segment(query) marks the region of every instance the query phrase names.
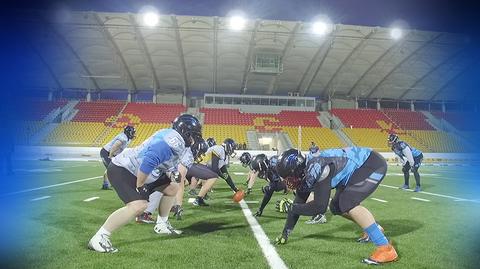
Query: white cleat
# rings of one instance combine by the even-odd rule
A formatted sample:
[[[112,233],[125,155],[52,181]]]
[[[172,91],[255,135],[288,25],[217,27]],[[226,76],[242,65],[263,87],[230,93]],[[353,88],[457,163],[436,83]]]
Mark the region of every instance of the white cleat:
[[[103,234],[101,235],[94,235],[90,240],[88,244],[88,248],[95,251],[103,253],[114,253],[118,252],[118,248],[113,247],[108,236]]]
[[[327,220],[325,216],[326,215],[319,214],[314,216],[311,219],[305,222],[307,224],[323,224],[327,222]]]
[[[154,227],[154,229],[155,233],[160,234],[164,234],[179,235],[183,233],[183,231],[172,228],[174,227],[168,221],[164,222],[158,222]]]

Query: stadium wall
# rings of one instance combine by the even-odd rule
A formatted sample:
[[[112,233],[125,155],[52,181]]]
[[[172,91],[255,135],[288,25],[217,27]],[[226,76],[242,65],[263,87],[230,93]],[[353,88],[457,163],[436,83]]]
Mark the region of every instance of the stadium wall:
[[[15,149],[13,160],[22,160],[69,161],[100,161],[99,153],[101,148],[99,147],[68,147],[46,146],[20,146]],[[477,154],[457,153],[424,153],[424,163],[449,164],[480,164],[480,161]],[[393,152],[379,152],[385,157],[389,163],[398,164],[398,163]],[[278,153],[274,151],[253,151],[249,150],[248,152],[253,155],[265,154],[269,157]],[[233,160],[234,163],[238,162],[238,158],[245,151],[237,150],[235,160]],[[306,150],[304,154],[309,153]]]

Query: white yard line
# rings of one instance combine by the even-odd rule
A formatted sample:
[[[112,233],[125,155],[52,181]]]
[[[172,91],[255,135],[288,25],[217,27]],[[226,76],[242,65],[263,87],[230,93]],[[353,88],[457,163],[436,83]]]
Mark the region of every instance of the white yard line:
[[[388,201],[376,198],[370,198],[373,200],[384,203],[387,203]]]
[[[454,200],[467,201],[476,203],[480,203],[480,201],[478,200],[466,199],[464,198],[447,195],[440,194],[428,192],[422,191],[421,190],[420,194],[425,194],[433,196],[441,197],[445,198],[449,198]],[[398,189],[399,189],[399,187],[382,184],[380,184],[380,186],[389,188]],[[403,190],[404,191],[408,191],[413,192],[413,190],[411,189]]]
[[[277,252],[274,246],[271,244],[269,239],[256,219],[253,215],[246,202],[243,200],[239,203],[246,218],[259,245],[270,267],[271,268],[280,269],[284,269],[288,268]]]
[[[89,202],[100,198],[101,197],[92,197],[88,198],[82,201],[86,202]]]
[[[30,201],[37,201],[47,199],[51,197],[52,196],[41,196],[43,197],[39,197],[31,199]]]
[[[245,201],[245,203],[250,204],[257,204],[261,202],[257,201]],[[235,203],[237,202],[231,201],[226,201],[223,203],[228,204]]]
[[[97,177],[93,177],[76,180],[70,181],[65,182],[51,185],[44,186],[36,188],[31,188],[18,191],[4,194],[0,194],[0,197],[2,197],[19,194],[33,191],[45,189],[62,186],[77,183],[87,181],[100,178],[104,177],[102,176],[95,176]]]
[[[247,173],[243,172],[233,172],[234,175],[247,175]]]
[[[420,201],[429,202],[431,201],[427,199],[424,199],[416,197],[411,197],[411,199]]]

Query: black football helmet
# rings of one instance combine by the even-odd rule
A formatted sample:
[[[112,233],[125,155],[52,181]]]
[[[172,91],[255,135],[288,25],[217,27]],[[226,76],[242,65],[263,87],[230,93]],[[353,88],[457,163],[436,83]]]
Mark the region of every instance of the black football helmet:
[[[135,138],[136,131],[134,127],[129,125],[127,125],[124,129],[124,133],[130,141],[131,140]]]
[[[202,138],[202,127],[200,122],[195,116],[188,114],[183,114],[178,117],[172,122],[172,129],[176,130],[182,137],[184,139],[186,147],[190,147],[194,143]]]
[[[388,139],[388,143],[389,145],[393,145],[395,143],[399,140],[399,138],[397,134],[391,133],[390,135],[389,133]]]
[[[207,143],[209,147],[211,147],[217,144],[216,143],[216,142],[214,138],[213,137],[209,137],[208,139],[207,137],[206,143]]]
[[[204,140],[205,139],[201,138],[195,142],[190,148],[191,148],[192,154],[195,160],[195,161],[200,162],[204,159],[203,158],[202,156],[207,152],[208,148],[209,148],[207,144]]]
[[[301,152],[296,149],[289,149],[282,153],[279,159],[278,163],[276,167],[278,173],[281,178],[283,178],[288,188],[293,189],[297,189],[300,185],[305,175],[306,161],[305,157],[301,153]]]
[[[245,167],[249,166],[252,160],[252,157],[250,153],[246,152],[242,153],[242,154],[239,159],[242,164],[243,167]]]
[[[275,170],[276,172],[276,167],[278,163],[278,157],[277,155],[273,155],[269,160],[270,168]]]
[[[225,148],[226,155],[227,155],[233,158],[234,156],[235,158],[235,152],[234,152],[236,148],[236,144],[234,140],[230,138],[228,138],[224,140],[223,144],[224,150]]]
[[[260,154],[256,156],[252,162],[251,166],[254,171],[261,172],[267,171],[268,168],[270,163],[266,155],[264,154]]]

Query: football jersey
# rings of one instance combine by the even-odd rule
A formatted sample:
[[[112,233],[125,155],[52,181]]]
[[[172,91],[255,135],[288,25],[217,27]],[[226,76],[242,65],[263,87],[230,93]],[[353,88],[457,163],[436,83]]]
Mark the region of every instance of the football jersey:
[[[110,152],[115,142],[120,141],[121,143],[121,145],[117,154],[121,152],[126,148],[127,148],[131,141],[128,138],[124,133],[121,133],[116,136],[109,142],[105,145],[102,147],[108,152]]]
[[[392,149],[396,155],[403,159],[403,158],[407,158],[406,157],[403,152],[404,149],[408,147],[411,151],[412,152],[412,156],[415,158],[421,155],[422,153],[422,152],[415,148],[407,144],[406,142],[402,141],[398,141],[392,145]]]
[[[181,136],[178,132],[172,129],[165,129],[158,131],[140,145],[134,148],[130,148],[125,150],[114,158],[112,161],[115,165],[125,168],[136,176],[139,170],[149,175],[154,169],[158,168],[160,174],[170,171],[174,171],[180,161],[180,158],[184,155],[186,150],[183,138]]]
[[[229,161],[227,157],[224,149],[223,146],[219,145],[215,145],[211,147],[210,147],[205,154],[205,158],[204,158],[203,162],[207,167],[212,168],[212,160],[213,156],[215,156],[219,158],[218,167],[218,169],[222,168],[225,165],[229,163]]]
[[[329,172],[332,178],[331,183],[331,187],[334,188],[341,184],[346,185],[348,182],[351,176],[358,168],[362,166],[370,155],[372,150],[368,148],[356,147],[347,147],[349,148],[337,149],[331,149],[318,152],[314,154],[309,154],[306,159],[306,171],[305,169],[306,178],[301,187],[304,191],[310,191],[315,183],[323,179],[322,174],[326,166],[330,166],[334,168]]]

